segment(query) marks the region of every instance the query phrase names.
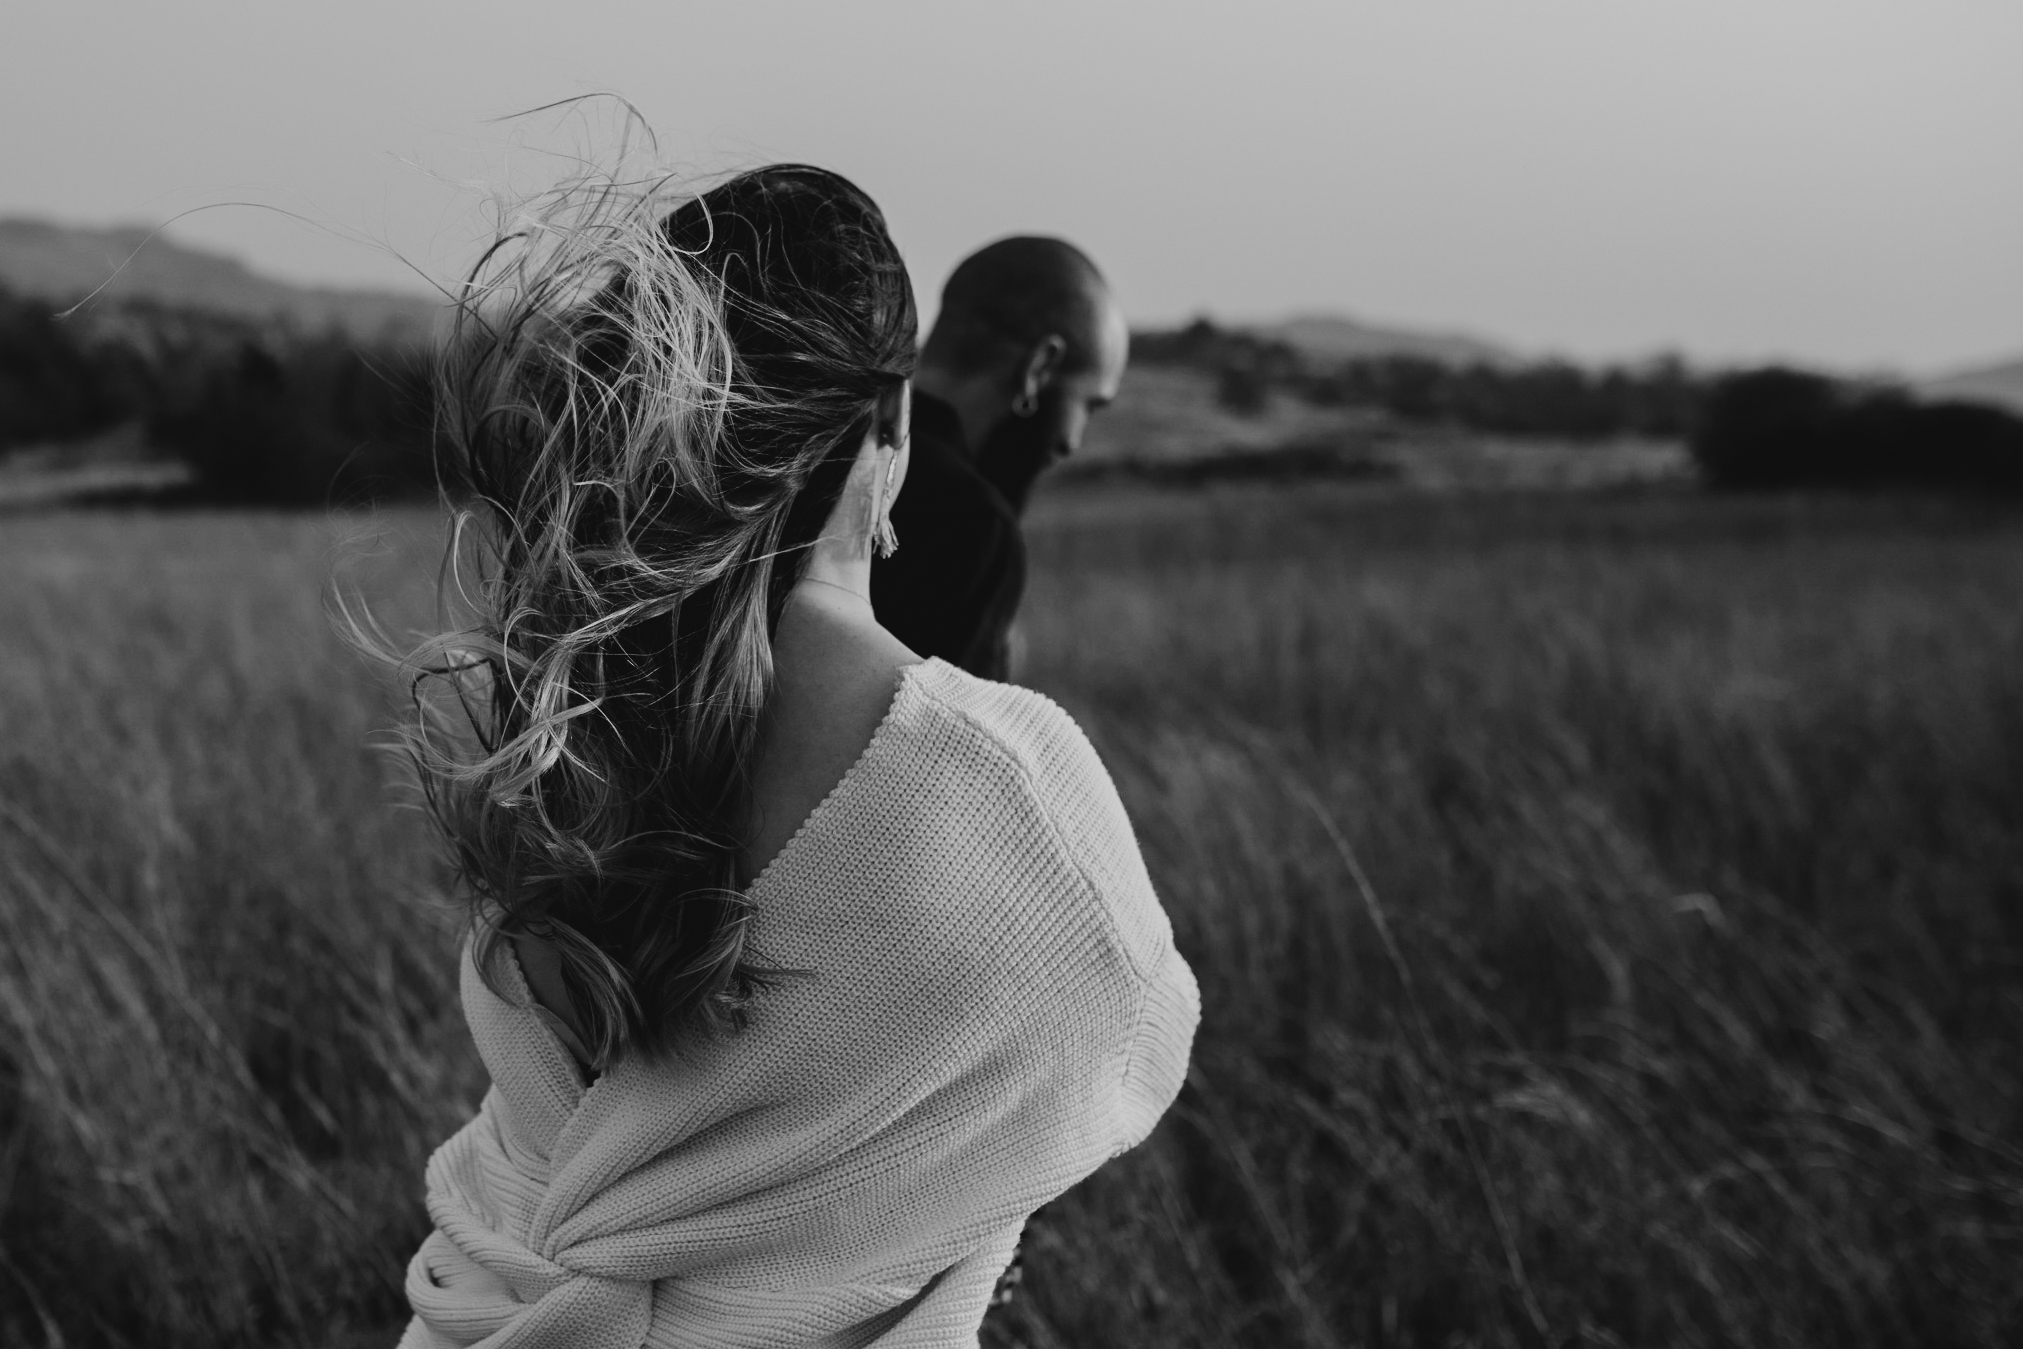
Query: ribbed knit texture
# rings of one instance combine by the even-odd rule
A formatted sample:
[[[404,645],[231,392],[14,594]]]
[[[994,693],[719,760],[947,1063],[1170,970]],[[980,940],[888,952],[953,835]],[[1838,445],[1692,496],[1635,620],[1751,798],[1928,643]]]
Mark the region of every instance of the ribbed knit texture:
[[[1198,992],[1151,887],[1121,801],[1088,741],[1059,706],[1028,690],[982,681],[936,659],[905,670],[888,714],[859,760],[752,887],[755,949],[775,967],[812,971],[760,994],[749,1027],[661,1064],[623,1059],[588,1088],[507,960],[508,998],[493,995],[466,956],[462,987],[467,1019],[494,1082],[476,1117],[436,1153],[426,1175],[433,1232],[409,1266],[408,1295],[416,1314],[402,1348],[473,1345],[589,1349],[970,1345],[1027,1215],[1145,1137],[1180,1088],[1198,1015]]]

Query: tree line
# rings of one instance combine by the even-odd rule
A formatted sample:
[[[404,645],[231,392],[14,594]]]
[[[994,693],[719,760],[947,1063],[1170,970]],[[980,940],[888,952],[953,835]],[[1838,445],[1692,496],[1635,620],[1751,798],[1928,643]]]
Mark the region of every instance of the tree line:
[[[359,343],[345,335],[128,299],[59,318],[47,301],[0,293],[0,453],[21,446],[83,441],[119,426],[140,423],[150,446],[189,465],[194,480],[182,495],[205,502],[310,505],[425,494],[433,489],[430,354],[423,346]]]
[[[1197,368],[1214,377],[1219,403],[1238,414],[1262,412],[1275,390],[1317,405],[1371,407],[1411,422],[1435,422],[1496,434],[1596,440],[1633,436],[1676,438],[1689,434],[1711,379],[1669,356],[1641,364],[1592,369],[1559,359],[1533,362],[1446,361],[1423,355],[1395,354],[1331,360],[1316,359],[1287,342],[1198,319],[1180,329],[1133,333],[1132,360]]]
[[[1955,401],[1922,401],[1902,389],[1781,367],[1701,372],[1670,356],[1635,365],[1588,368],[1563,361],[1445,362],[1411,354],[1318,361],[1285,342],[1199,320],[1178,329],[1133,334],[1133,360],[1199,369],[1214,379],[1219,403],[1236,414],[1262,414],[1275,391],[1316,405],[1368,407],[1416,423],[1437,423],[1493,434],[1595,441],[1634,436],[1685,440],[1707,486],[1719,490],[1937,490],[2023,494],[2023,418],[1991,406]]]
[[[1628,436],[1684,439],[1707,485],[1725,490],[1936,490],[2023,493],[2023,419],[1977,404],[1919,401],[1903,391],[1782,368],[1707,373],[1674,359],[1595,369],[1560,361],[1451,363],[1407,354],[1319,361],[1284,342],[1198,320],[1182,328],[1133,334],[1133,361],[1193,368],[1213,379],[1221,405],[1240,414],[1262,414],[1276,395],[1320,405],[1370,407],[1404,420],[1499,434],[1597,441]],[[220,503],[316,505],[429,494],[434,488],[431,352],[419,345],[363,344],[342,336],[134,299],[59,318],[47,302],[0,292],[0,454],[13,447],[82,441],[121,425],[140,424],[149,445],[190,465],[189,499]]]

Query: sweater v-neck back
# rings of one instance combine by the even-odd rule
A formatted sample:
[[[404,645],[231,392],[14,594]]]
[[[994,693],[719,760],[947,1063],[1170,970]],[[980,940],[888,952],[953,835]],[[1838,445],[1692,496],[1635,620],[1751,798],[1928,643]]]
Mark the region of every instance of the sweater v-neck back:
[[[516,937],[509,945],[509,954],[501,955],[518,965],[518,977],[527,986],[532,1009],[563,1046],[588,1081],[601,1072],[580,1032],[563,986],[556,958],[552,953],[528,949],[528,944],[539,939]],[[845,791],[883,733],[891,725],[907,692],[910,677],[937,658],[904,666],[898,671],[891,698],[877,726],[854,760],[741,892],[748,901],[755,898],[767,874],[813,829],[828,806]],[[554,996],[562,998],[562,1005],[556,1006]]]
[[[800,843],[803,837],[816,829],[822,817],[835,801],[850,790],[853,782],[894,723],[916,677],[928,673],[928,667],[937,664],[947,667],[947,663],[934,656],[923,661],[904,666],[899,670],[890,702],[872,734],[850,765],[807,814],[788,838],[757,872],[742,892],[748,900],[756,898],[768,876]]]
[[[1120,799],[1080,728],[1049,699],[932,661],[905,670],[886,716],[854,764],[749,887],[752,949],[770,965],[805,972],[761,992],[746,1028],[660,1061],[626,1056],[587,1086],[511,968],[495,993],[466,957],[462,987],[467,1019],[494,1082],[478,1114],[431,1159],[427,1188],[435,1231],[409,1265],[410,1346],[564,1342],[587,1349],[663,1346],[969,1345],[1027,1215],[1145,1136],[1180,1087],[1198,1014],[1198,992],[1151,887]]]

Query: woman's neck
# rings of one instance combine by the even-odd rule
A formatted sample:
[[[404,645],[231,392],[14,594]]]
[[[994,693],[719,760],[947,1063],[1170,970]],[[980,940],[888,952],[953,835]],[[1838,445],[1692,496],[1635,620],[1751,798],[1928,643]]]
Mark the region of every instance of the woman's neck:
[[[856,546],[845,545],[839,541],[825,539],[818,542],[811,551],[796,590],[811,584],[854,596],[866,606],[870,605],[871,556],[868,541]]]
[[[899,645],[879,626],[870,597],[870,560],[868,547],[850,548],[826,539],[815,546],[800,578],[790,592],[774,634],[775,688],[791,698],[809,682],[831,679],[838,667],[855,663],[866,650],[885,651]]]
[[[773,635],[773,687],[759,722],[751,776],[751,815],[746,824],[745,876],[755,875],[776,855],[867,746],[893,700],[898,671],[920,659],[878,624],[869,600],[868,562],[857,576],[811,566],[790,593]]]
[[[821,587],[838,595],[847,596],[863,605],[871,603],[865,590],[853,586],[816,577],[804,577],[797,584],[796,590],[801,586],[812,586]]]

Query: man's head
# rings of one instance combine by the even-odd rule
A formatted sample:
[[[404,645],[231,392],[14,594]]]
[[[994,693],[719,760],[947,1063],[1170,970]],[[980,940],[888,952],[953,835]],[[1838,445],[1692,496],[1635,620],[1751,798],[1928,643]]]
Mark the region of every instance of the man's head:
[[[1060,239],[1023,236],[1000,240],[971,255],[956,268],[944,288],[940,313],[922,352],[916,380],[922,389],[952,403],[961,418],[980,472],[1021,509],[1035,479],[1049,464],[1078,450],[1090,415],[1114,398],[1128,357],[1128,330],[1100,272],[1080,250]]]

